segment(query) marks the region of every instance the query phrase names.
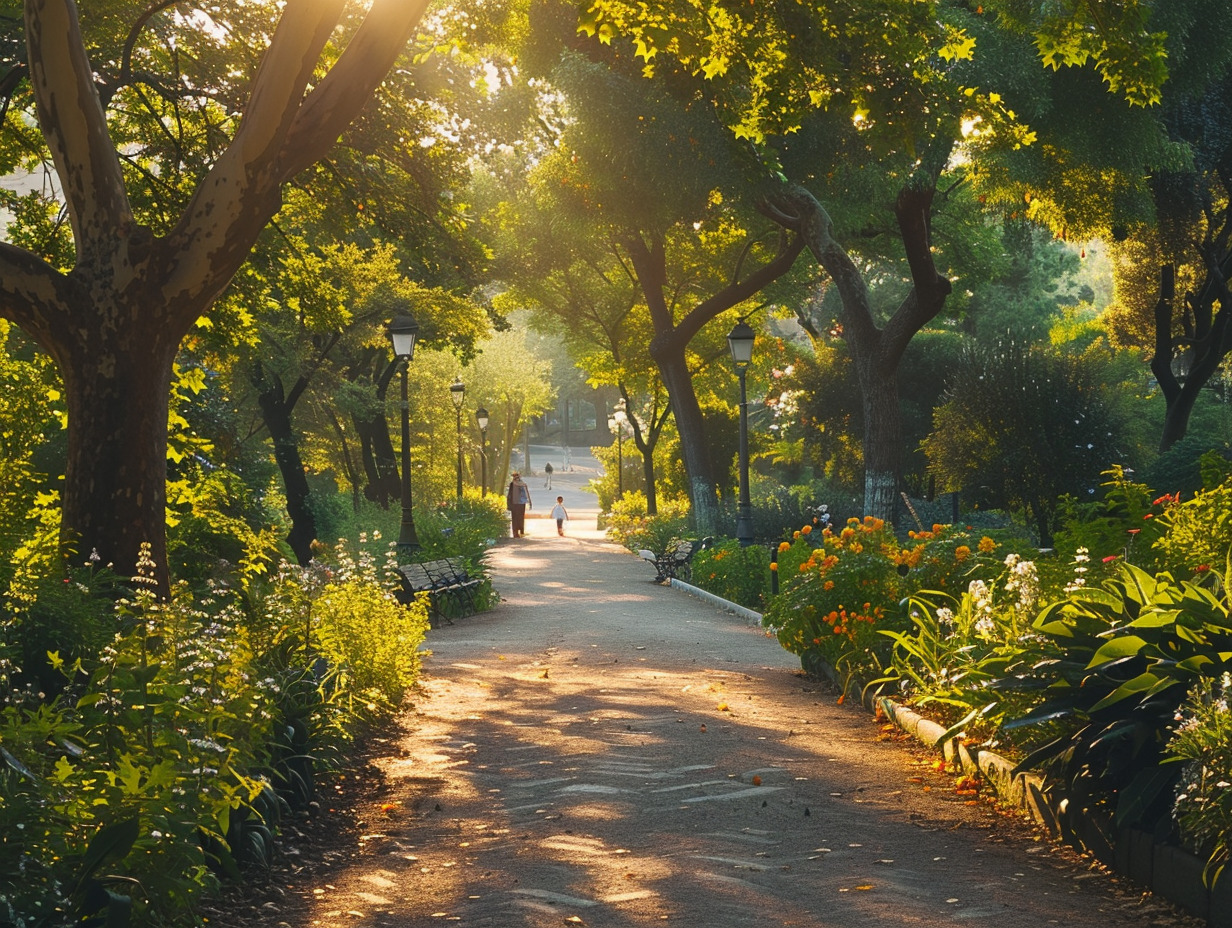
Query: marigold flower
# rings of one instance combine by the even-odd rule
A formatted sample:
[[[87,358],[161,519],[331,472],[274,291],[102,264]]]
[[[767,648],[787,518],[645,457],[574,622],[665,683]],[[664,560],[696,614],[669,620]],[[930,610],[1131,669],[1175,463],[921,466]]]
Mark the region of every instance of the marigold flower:
[[[784,541],[779,544],[778,548],[779,552],[784,552],[790,549],[791,546],[789,542]]]
[[[960,563],[966,560],[971,554],[971,550],[969,546],[965,545],[960,545],[955,549],[954,554],[955,560]]]
[[[825,591],[829,591],[833,589],[834,585],[834,581],[830,580],[826,580],[823,584],[823,588]]]
[[[810,534],[812,530],[812,525],[807,524],[801,527],[801,534],[805,535]]]
[[[771,562],[768,568],[772,571],[777,572],[778,568],[778,562]]]
[[[801,532],[797,530],[793,532],[793,539],[799,539],[801,535]]]
[[[983,536],[978,545],[978,550],[982,553],[987,554],[993,552],[997,546],[996,542],[988,536]]]

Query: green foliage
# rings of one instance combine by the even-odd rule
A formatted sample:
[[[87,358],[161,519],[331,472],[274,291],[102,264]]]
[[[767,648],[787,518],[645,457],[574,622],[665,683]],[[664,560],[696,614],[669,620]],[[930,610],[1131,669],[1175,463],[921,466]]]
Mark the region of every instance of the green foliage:
[[[1160,518],[1175,498],[1170,496],[1157,496],[1147,485],[1134,481],[1125,469],[1117,465],[1103,471],[1102,492],[1093,501],[1080,501],[1071,496],[1063,496],[1059,502],[1059,516],[1061,523],[1054,540],[1057,550],[1070,557],[1082,548],[1099,560],[1105,557],[1132,557],[1136,562],[1150,565],[1152,556],[1150,549],[1164,531],[1164,523]]]
[[[1080,588],[1045,608],[1034,622],[1035,646],[1025,650],[1020,664],[998,683],[1006,691],[1041,695],[1032,711],[1004,723],[1005,731],[1041,731],[1020,766],[1026,768],[1044,767],[1052,789],[1063,793],[1075,815],[1097,808],[1114,809],[1118,825],[1152,824],[1170,810],[1169,787],[1174,784],[1180,768],[1161,766],[1169,730],[1188,688],[1202,678],[1222,675],[1232,666],[1232,621],[1223,578],[1213,571],[1203,582],[1178,581],[1166,572],[1153,576],[1127,563],[1116,578],[1097,588]]]
[[[677,543],[689,537],[687,502],[679,501],[660,503],[658,515],[652,517],[647,515],[647,503],[645,495],[637,491],[631,491],[613,504],[609,516],[607,533],[612,540],[635,552],[641,549],[649,550],[657,554],[664,554]]]
[[[1205,878],[1210,886],[1219,878],[1232,854],[1232,790],[1229,785],[1229,773],[1232,769],[1232,715],[1228,701],[1232,687],[1232,679],[1226,673],[1217,678],[1211,677],[1200,680],[1190,688],[1167,746],[1168,759],[1183,763],[1173,814],[1185,844],[1196,852],[1207,855]]]
[[[769,597],[771,569],[769,550],[761,545],[742,546],[735,539],[727,539],[695,553],[692,562],[692,581],[695,585],[724,599],[759,611]]]
[[[149,573],[137,577],[133,592],[116,599],[104,572],[85,573],[65,584],[61,597],[46,593],[15,605],[80,635],[80,654],[54,650],[46,660],[63,675],[59,696],[25,684],[32,674],[18,663],[39,644],[28,614],[5,613],[0,652],[0,854],[0,918],[14,924],[57,924],[73,912],[78,919],[105,911],[117,920],[131,906],[136,923],[153,923],[183,916],[220,875],[239,876],[244,865],[269,863],[284,802],[304,806],[313,793],[313,768],[336,761],[344,742],[397,707],[418,673],[426,616],[424,604],[398,605],[372,557],[343,551],[329,564],[306,569],[288,567],[243,589],[218,586],[199,597],[180,584],[169,602],[158,602],[148,590]],[[111,635],[93,650],[87,632],[109,619]]]
[[[1178,502],[1176,497],[1160,497],[1165,509],[1157,521],[1163,533],[1153,541],[1152,557],[1156,568],[1169,571],[1178,577],[1197,577],[1211,569],[1223,569],[1232,553],[1232,482],[1226,482],[1211,489],[1206,490],[1183,502]]]
[[[335,549],[331,567],[326,570],[328,578],[313,598],[310,619],[316,650],[328,665],[332,685],[349,694],[352,704],[349,708],[355,715],[386,714],[396,711],[418,675],[421,657],[419,649],[429,624],[424,602],[403,606],[394,598],[392,583],[380,581],[375,559],[362,548],[356,551]]]
[[[953,373],[944,404],[934,411],[935,430],[924,442],[930,469],[943,489],[961,489],[966,498],[982,507],[1027,509],[1040,530],[1042,544],[1047,545],[1056,500],[1063,492],[1081,492],[1096,484],[1101,467],[1115,456],[1115,436],[1120,432],[1116,411],[1108,401],[1097,351],[1076,356],[1010,342],[991,350],[972,349]]]

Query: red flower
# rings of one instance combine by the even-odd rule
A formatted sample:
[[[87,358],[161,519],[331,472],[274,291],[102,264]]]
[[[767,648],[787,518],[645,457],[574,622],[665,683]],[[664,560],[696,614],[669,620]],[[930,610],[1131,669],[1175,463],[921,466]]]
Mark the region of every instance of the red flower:
[[[1108,563],[1117,560],[1120,556],[1115,554],[1107,556],[1102,559],[1103,563]]]
[[[1132,535],[1137,534],[1141,531],[1140,529],[1136,528],[1132,528],[1127,530],[1128,533]]]
[[[1209,571],[1211,565],[1207,564],[1201,564],[1196,567],[1196,572],[1200,573],[1204,572]]]

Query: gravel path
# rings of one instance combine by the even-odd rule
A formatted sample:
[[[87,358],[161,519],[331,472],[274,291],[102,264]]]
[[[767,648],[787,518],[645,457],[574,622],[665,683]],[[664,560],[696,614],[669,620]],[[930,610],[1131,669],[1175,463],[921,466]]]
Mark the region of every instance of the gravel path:
[[[834,691],[800,673],[797,661],[746,621],[680,592],[650,583],[651,567],[581,527],[593,513],[576,512],[564,539],[547,520],[528,521],[529,538],[502,541],[489,558],[503,603],[492,611],[431,632],[423,685],[404,721],[404,733],[376,758],[380,785],[349,798],[359,827],[343,852],[321,867],[303,867],[273,907],[283,925],[427,926],[444,922],[505,928],[557,925],[812,926],[995,925],[999,928],[1197,925],[1035,834],[1014,816],[956,789],[956,779],[857,707],[838,705]]]

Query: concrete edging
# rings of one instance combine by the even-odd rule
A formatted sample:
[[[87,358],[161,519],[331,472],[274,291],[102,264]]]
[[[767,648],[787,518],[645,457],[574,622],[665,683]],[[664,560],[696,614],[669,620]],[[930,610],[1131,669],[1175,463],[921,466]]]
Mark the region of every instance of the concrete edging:
[[[946,728],[885,696],[862,694],[861,702],[873,715],[884,717],[928,747],[935,749],[967,775],[976,775],[988,782],[1001,800],[1022,812],[1053,838],[1090,853],[1105,865],[1206,922],[1209,928],[1232,928],[1232,879],[1221,879],[1211,888],[1203,882],[1204,861],[1182,848],[1154,841],[1153,836],[1136,828],[1118,828],[1086,818],[1077,822],[1046,795],[1041,774],[1029,771],[1014,772],[1016,764],[992,751],[970,748],[957,737],[942,740]],[[744,618],[752,625],[762,625],[762,614],[674,578],[670,585]],[[823,665],[823,674],[841,690],[845,685],[831,666]]]
[[[760,626],[762,622],[762,615],[755,611],[726,600],[714,594],[676,578],[671,578],[669,584],[673,589],[678,589],[746,619],[749,624]]]

